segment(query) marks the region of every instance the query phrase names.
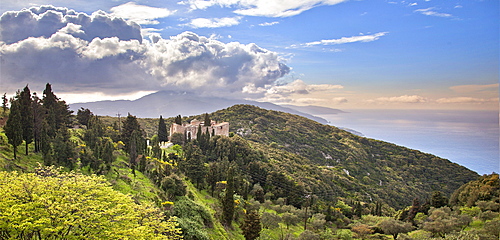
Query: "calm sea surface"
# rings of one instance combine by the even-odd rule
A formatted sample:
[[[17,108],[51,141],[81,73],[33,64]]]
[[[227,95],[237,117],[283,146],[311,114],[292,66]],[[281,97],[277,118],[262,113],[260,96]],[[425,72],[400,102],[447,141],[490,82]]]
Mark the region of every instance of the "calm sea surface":
[[[464,166],[480,174],[500,173],[499,148],[499,114],[495,111],[454,111],[430,110],[345,110],[349,113],[319,116],[328,120],[332,126],[349,128],[362,133],[366,137],[385,141],[410,148],[433,154]]]

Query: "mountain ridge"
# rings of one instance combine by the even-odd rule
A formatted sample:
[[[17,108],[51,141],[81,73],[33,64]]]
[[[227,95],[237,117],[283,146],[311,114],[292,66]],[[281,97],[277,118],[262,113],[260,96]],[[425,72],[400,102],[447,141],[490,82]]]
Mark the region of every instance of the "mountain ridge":
[[[165,117],[173,117],[178,115],[187,116],[197,115],[206,112],[213,112],[239,104],[253,105],[270,110],[286,112],[309,118],[320,123],[326,124],[329,121],[302,110],[308,110],[304,107],[298,107],[298,108],[279,105],[267,102],[262,102],[238,99],[233,99],[218,97],[214,97],[198,96],[192,93],[185,93],[169,91],[161,91],[144,96],[136,100],[109,100],[93,102],[76,103],[70,104],[70,109],[75,111],[81,108],[89,108],[94,114],[102,116],[114,116],[119,113],[123,115],[129,113],[141,118],[156,118],[162,115]],[[331,111],[340,112],[344,112],[336,109],[331,109]]]

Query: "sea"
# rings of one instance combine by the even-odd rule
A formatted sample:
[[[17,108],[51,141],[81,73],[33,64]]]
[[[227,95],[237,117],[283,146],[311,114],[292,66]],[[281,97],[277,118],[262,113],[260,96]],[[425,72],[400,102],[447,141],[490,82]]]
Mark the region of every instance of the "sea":
[[[355,110],[348,110],[344,113],[323,115],[317,115],[327,120],[331,125],[356,131],[366,137],[389,142],[441,157],[466,167],[481,175],[500,172],[499,133],[499,111],[433,110]]]

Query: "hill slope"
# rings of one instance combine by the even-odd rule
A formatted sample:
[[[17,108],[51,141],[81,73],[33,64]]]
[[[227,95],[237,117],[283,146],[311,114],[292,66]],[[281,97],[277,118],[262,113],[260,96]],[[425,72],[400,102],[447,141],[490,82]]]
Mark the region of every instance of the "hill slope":
[[[268,153],[269,159],[266,169],[273,170],[279,169],[291,177],[297,182],[303,182],[308,190],[319,195],[342,196],[348,195],[367,202],[381,200],[396,208],[410,205],[412,200],[417,197],[421,199],[427,198],[432,191],[442,191],[448,196],[463,184],[479,177],[476,173],[464,167],[433,155],[380,141],[357,136],[332,126],[324,125],[303,117],[286,113],[262,109],[254,106],[244,105],[237,105],[212,113],[212,119],[230,122],[230,131],[237,133],[250,141],[253,146]]]

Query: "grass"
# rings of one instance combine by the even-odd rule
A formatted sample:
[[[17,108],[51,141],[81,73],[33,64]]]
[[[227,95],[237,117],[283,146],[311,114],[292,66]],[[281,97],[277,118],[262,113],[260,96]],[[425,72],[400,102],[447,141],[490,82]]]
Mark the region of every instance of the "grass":
[[[139,171],[135,170],[135,177],[131,170],[128,166],[128,158],[122,155],[118,155],[116,160],[114,161],[112,169],[105,176],[108,181],[112,184],[114,189],[123,193],[131,195],[134,199],[140,202],[145,201],[150,202],[154,202],[158,204],[161,200],[159,196],[160,190],[155,186],[153,182],[143,174]]]
[[[218,200],[210,196],[205,190],[201,191],[195,188],[193,184],[189,181],[185,180],[187,187],[188,197],[191,193],[193,197],[193,201],[205,208],[209,212],[211,216],[216,216],[216,212],[213,207],[216,204],[218,204]],[[237,234],[233,231],[226,231],[220,222],[216,219],[213,220],[214,225],[213,228],[207,228],[206,230],[211,240],[212,239],[245,239],[241,234]],[[237,226],[235,229],[239,229]]]
[[[39,166],[38,162],[39,163],[43,164],[43,156],[39,153],[33,153],[34,147],[33,143],[28,145],[28,155],[25,154],[25,147],[24,142],[19,146],[17,148],[17,159],[14,159],[14,155],[12,146],[8,143],[8,139],[5,134],[3,128],[0,128],[0,170],[14,171],[27,172],[33,172],[34,169]]]

